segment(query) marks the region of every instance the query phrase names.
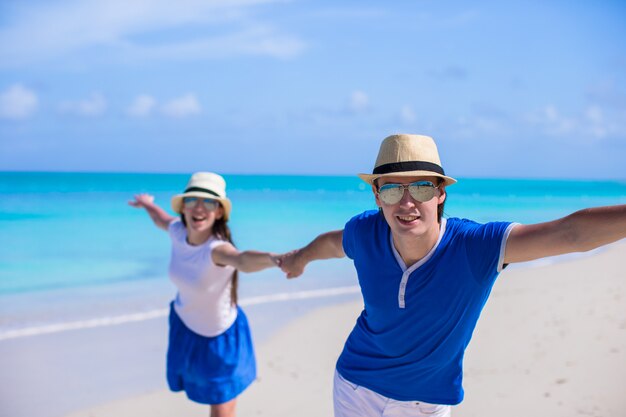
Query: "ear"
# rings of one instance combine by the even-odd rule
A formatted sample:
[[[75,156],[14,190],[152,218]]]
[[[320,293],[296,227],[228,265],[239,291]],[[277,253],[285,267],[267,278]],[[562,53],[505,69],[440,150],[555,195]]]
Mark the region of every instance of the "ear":
[[[224,213],[225,213],[224,209],[220,203],[216,211],[216,219],[221,219],[224,217]]]
[[[439,196],[437,197],[437,201],[438,205],[443,203],[445,201],[447,194],[444,185],[441,185],[438,187],[439,191]]]
[[[373,183],[372,186],[372,190],[374,194],[375,198],[376,205],[379,207],[381,207],[381,202],[378,195],[377,188]]]

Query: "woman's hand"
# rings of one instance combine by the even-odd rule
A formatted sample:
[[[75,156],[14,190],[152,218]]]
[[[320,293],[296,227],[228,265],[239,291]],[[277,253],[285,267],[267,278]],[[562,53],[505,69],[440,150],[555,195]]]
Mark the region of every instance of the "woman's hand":
[[[149,194],[138,194],[134,196],[134,200],[127,201],[129,205],[136,208],[144,208],[156,226],[161,229],[167,231],[169,224],[176,218],[170,215],[157,205],[154,202],[154,196]]]
[[[146,208],[146,207],[154,204],[154,196],[149,194],[137,194],[134,196],[134,200],[131,200],[127,203],[130,205],[137,208]]]

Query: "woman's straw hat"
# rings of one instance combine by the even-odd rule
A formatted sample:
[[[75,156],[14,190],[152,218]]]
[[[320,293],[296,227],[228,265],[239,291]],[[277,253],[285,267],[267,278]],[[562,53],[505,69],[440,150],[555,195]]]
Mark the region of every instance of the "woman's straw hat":
[[[372,184],[375,179],[386,176],[435,176],[443,179],[445,186],[456,183],[456,179],[446,176],[442,167],[435,142],[431,137],[419,135],[405,134],[395,134],[384,139],[381,145],[372,174],[357,174],[361,179],[370,184]]]
[[[226,196],[226,184],[224,178],[218,174],[207,172],[198,172],[193,174],[186,187],[183,193],[173,197],[171,201],[172,209],[177,213],[182,213],[183,198],[188,197],[211,198],[219,201],[224,209],[224,220],[228,220],[231,211],[232,205],[230,201]]]

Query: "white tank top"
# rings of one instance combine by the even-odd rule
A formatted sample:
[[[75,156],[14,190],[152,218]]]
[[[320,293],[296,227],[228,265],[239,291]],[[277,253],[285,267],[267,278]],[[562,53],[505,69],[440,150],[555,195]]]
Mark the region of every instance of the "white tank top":
[[[178,291],[174,304],[174,309],[186,326],[194,332],[203,336],[212,337],[221,334],[233,324],[237,316],[237,309],[231,302],[232,277],[235,270],[232,266],[219,266],[214,263],[211,256],[213,248],[227,242],[212,237],[206,242],[197,246],[193,246],[187,243],[187,232],[185,227],[179,219],[171,222],[168,229],[172,242],[172,249],[169,270],[170,279],[176,286]]]

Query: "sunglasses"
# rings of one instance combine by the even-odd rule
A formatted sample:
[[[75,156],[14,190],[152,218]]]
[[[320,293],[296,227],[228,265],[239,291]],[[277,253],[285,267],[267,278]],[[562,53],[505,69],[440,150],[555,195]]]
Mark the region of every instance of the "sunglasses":
[[[393,183],[385,184],[379,188],[378,193],[379,198],[384,204],[393,205],[401,201],[404,194],[404,190],[408,189],[410,195],[415,201],[422,202],[426,202],[432,199],[435,194],[436,187],[431,181],[418,181],[406,185],[404,184],[397,184]]]
[[[216,210],[219,206],[219,202],[216,200],[208,198],[188,197],[183,197],[183,204],[185,209],[191,209],[195,207],[198,201],[201,201],[206,210],[211,211]]]

